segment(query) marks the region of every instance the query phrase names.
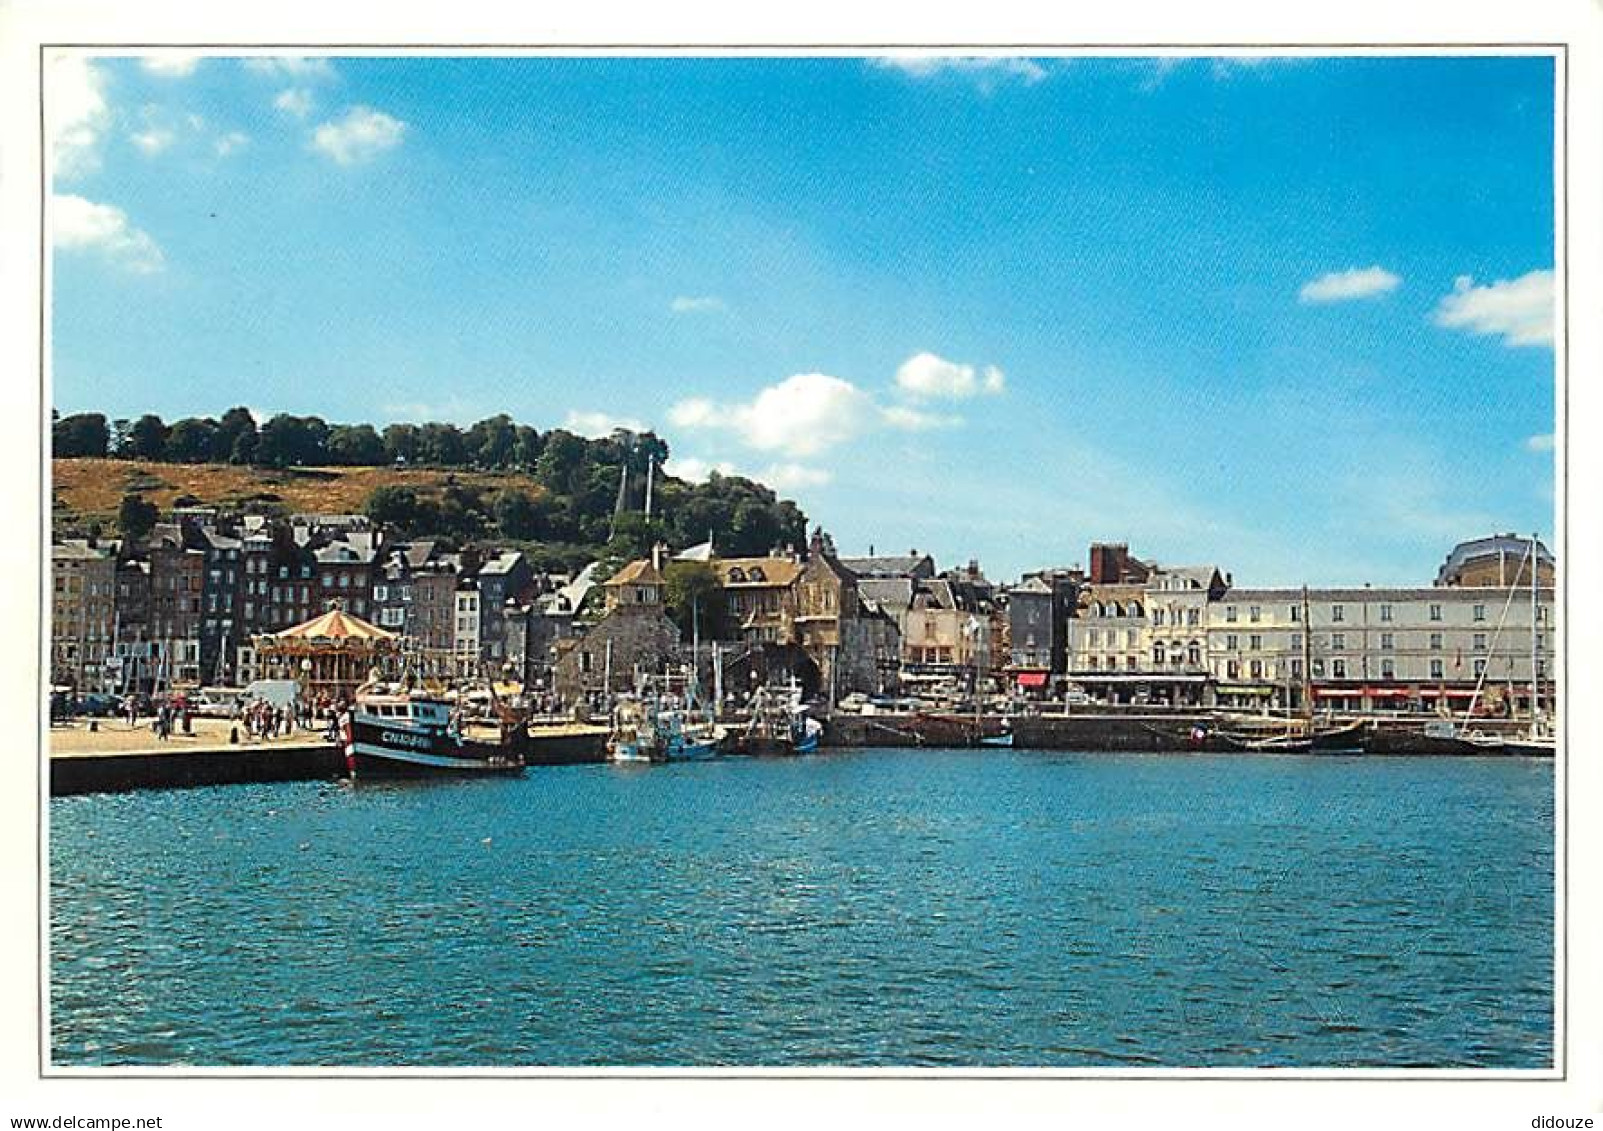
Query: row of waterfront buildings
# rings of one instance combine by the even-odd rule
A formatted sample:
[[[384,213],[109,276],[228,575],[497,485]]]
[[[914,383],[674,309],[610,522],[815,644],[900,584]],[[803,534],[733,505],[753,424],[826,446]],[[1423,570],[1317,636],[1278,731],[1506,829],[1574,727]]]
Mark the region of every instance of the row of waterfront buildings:
[[[1316,706],[1348,710],[1462,708],[1476,702],[1529,710],[1532,695],[1552,704],[1554,655],[1553,556],[1539,542],[1506,534],[1460,544],[1449,553],[1432,584],[1413,588],[1249,588],[1214,566],[1171,566],[1136,558],[1124,544],[1092,544],[1087,565],[1037,571],[1005,587],[988,581],[976,563],[941,572],[929,554],[841,556],[821,530],[804,551],[786,548],[762,557],[722,558],[711,543],[670,554],[665,547],[604,577],[595,565],[572,577],[541,573],[516,549],[447,549],[436,541],[394,539],[359,515],[234,516],[194,508],[175,512],[137,544],[73,539],[52,546],[51,681],[85,691],[152,691],[182,685],[245,685],[257,678],[296,677],[259,654],[259,639],[316,617],[333,604],[398,636],[402,663],[422,678],[511,677],[561,700],[630,688],[643,674],[672,674],[699,663],[703,688],[714,678],[737,692],[764,682],[793,680],[816,694],[1006,691],[1029,697],[1204,706]],[[667,613],[667,583],[673,561],[702,562],[714,580],[690,641]]]

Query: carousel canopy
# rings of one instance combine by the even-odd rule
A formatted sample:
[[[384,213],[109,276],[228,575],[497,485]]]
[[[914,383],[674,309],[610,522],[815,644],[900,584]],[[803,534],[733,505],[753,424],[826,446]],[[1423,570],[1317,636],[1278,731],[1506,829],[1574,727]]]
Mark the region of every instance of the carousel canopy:
[[[314,619],[273,634],[266,639],[282,645],[332,644],[336,646],[357,644],[380,645],[397,640],[396,635],[336,607]]]

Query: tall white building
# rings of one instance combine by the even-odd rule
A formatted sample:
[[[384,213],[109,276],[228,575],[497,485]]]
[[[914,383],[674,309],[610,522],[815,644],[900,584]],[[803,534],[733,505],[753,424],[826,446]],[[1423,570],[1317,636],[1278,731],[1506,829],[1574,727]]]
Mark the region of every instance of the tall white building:
[[[1529,711],[1533,676],[1545,706],[1552,706],[1555,649],[1552,587],[1537,590],[1534,650],[1531,591],[1527,588],[1468,587],[1231,589],[1207,607],[1208,664],[1217,702],[1236,705],[1301,705],[1304,682],[1310,684],[1315,706],[1343,710],[1467,708],[1472,700],[1490,707],[1509,702],[1518,711]]]

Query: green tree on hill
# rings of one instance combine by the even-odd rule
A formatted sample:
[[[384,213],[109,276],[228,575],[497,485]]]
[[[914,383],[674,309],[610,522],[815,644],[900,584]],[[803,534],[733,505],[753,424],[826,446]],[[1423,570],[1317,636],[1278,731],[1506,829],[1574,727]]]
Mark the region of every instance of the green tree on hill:
[[[160,417],[153,414],[145,414],[136,420],[128,431],[126,452],[119,453],[133,459],[159,461],[165,458],[169,430]]]
[[[55,457],[62,458],[85,457],[103,457],[107,455],[110,439],[110,433],[105,416],[99,413],[85,413],[54,419],[52,429],[52,450]]]
[[[119,508],[117,524],[121,535],[129,541],[138,541],[147,536],[153,528],[159,516],[158,507],[137,494],[128,494],[123,497]]]
[[[165,458],[169,461],[194,464],[209,462],[212,458],[217,442],[218,423],[208,418],[185,418],[174,423],[170,428],[165,451]]]

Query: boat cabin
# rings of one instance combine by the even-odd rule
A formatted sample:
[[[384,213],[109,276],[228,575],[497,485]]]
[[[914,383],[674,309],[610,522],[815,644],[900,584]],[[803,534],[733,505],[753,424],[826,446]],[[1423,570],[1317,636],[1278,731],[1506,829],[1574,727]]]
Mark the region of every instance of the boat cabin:
[[[400,696],[374,696],[361,698],[357,705],[357,712],[361,715],[380,720],[389,720],[421,726],[446,727],[450,721],[450,708],[448,703],[442,700],[415,698]]]

